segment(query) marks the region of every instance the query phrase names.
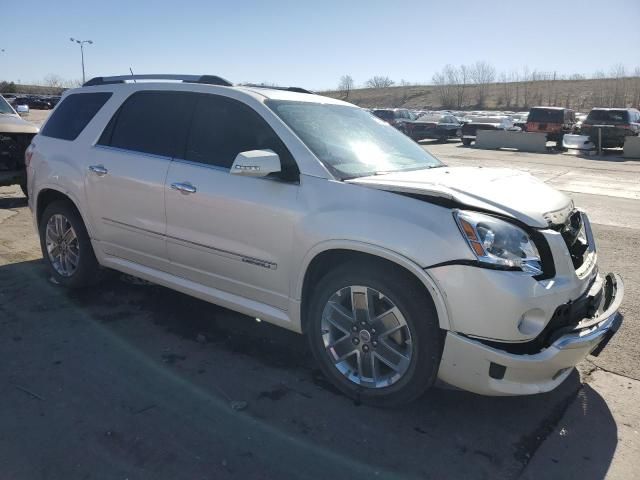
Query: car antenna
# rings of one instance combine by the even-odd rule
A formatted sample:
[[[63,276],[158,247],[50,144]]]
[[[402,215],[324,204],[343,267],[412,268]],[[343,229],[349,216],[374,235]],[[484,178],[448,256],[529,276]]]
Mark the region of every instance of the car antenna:
[[[129,69],[132,77],[134,77],[134,74],[132,68],[130,67]],[[135,79],[135,78],[133,79],[134,83],[137,83]]]

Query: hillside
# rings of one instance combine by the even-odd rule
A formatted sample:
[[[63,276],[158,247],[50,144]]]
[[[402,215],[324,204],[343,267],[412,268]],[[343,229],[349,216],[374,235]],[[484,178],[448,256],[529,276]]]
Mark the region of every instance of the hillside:
[[[637,106],[640,102],[640,77],[628,77],[620,79],[548,80],[521,82],[494,83],[487,85],[487,93],[484,105],[477,105],[477,86],[467,85],[464,89],[464,100],[460,106],[453,100],[444,105],[443,98],[447,98],[446,88],[452,89],[456,86],[440,86],[430,85],[389,87],[385,88],[365,88],[351,90],[348,95],[339,91],[328,91],[321,94],[335,98],[345,100],[363,107],[402,107],[427,110],[444,108],[466,110],[485,108],[487,109],[522,110],[534,105],[551,105],[568,107],[582,112],[596,106]]]

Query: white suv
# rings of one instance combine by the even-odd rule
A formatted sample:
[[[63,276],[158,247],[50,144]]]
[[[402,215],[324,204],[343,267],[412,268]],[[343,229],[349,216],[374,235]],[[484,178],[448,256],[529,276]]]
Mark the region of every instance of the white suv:
[[[408,138],[364,109],[302,90],[236,86],[216,76],[149,75],[92,79],[82,88],[68,91],[27,151],[29,201],[41,240],[43,255],[58,283],[72,288],[94,284],[102,267],[122,271],[306,335],[323,372],[346,394],[378,406],[409,402],[438,380],[483,395],[512,395],[544,392],[555,388],[587,354],[597,354],[622,323],[618,311],[624,288],[618,275],[598,275],[595,244],[587,216],[564,195],[527,174],[505,169],[449,168]]]

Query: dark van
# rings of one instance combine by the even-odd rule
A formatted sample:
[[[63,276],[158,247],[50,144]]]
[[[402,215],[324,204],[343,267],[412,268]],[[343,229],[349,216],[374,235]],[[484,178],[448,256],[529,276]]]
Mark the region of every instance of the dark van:
[[[595,125],[601,126],[602,134],[602,148],[610,148],[623,147],[626,136],[635,136],[639,135],[640,129],[640,111],[632,108],[593,108],[583,123],[581,130],[582,134],[589,135],[592,141],[597,145],[598,143],[598,132],[599,128]]]

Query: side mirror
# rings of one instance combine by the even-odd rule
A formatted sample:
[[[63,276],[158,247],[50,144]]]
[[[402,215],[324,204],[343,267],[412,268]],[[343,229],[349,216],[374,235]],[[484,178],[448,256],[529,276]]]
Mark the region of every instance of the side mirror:
[[[16,108],[16,112],[21,116],[28,116],[29,114],[29,107],[26,105],[17,105]]]
[[[253,177],[264,177],[272,173],[281,172],[281,162],[278,154],[270,150],[252,150],[239,153],[236,157],[230,169],[231,174]]]

